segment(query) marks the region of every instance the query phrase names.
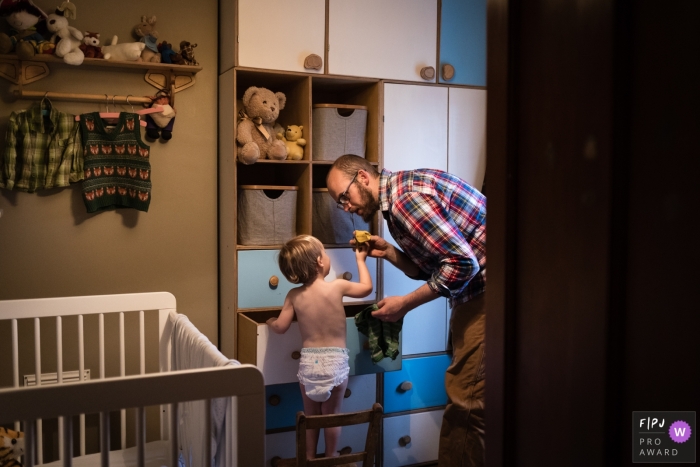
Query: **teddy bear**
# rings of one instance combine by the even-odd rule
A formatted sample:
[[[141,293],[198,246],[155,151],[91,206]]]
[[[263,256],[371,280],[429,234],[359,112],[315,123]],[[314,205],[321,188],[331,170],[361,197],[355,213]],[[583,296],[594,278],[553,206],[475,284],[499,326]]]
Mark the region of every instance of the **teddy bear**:
[[[52,53],[54,46],[43,36],[46,31],[46,24],[44,20],[47,15],[30,0],[0,0],[0,16],[4,17],[10,27],[10,34],[0,33],[0,54],[7,54],[14,51],[20,59],[26,60],[34,57],[38,53]]]
[[[88,31],[85,31],[83,37],[83,42],[80,46],[80,50],[82,50],[84,54],[85,58],[103,58],[99,40],[100,34]]]
[[[134,27],[133,32],[136,37],[140,39],[146,46],[141,53],[142,60],[146,62],[161,63],[161,55],[158,49],[157,38],[159,33],[155,30],[156,16],[145,16],[145,15],[141,17],[141,22]]]
[[[286,159],[290,160],[299,160],[303,159],[304,147],[306,144],[306,140],[302,138],[303,134],[303,126],[292,125],[288,125],[285,131],[277,134],[277,138],[284,141],[288,154]]]
[[[243,108],[239,114],[239,119],[237,127],[238,159],[244,164],[253,164],[260,158],[267,158],[277,160],[284,160],[287,156],[287,150],[284,142],[276,138],[276,133],[273,133],[275,126],[275,122],[286,103],[286,95],[281,92],[274,93],[269,89],[252,86],[246,89],[242,100]]]
[[[142,61],[141,54],[146,46],[146,44],[142,42],[138,42],[118,43],[118,37],[114,34],[110,45],[102,46],[102,53],[104,54],[104,58],[108,60],[123,61]]]
[[[172,49],[172,44],[168,43],[166,40],[158,44],[158,50],[161,55],[161,63],[178,64],[184,64],[184,60],[182,59],[181,55],[176,52]]]
[[[55,54],[58,58],[63,58],[64,62],[71,65],[81,65],[84,59],[84,54],[80,47],[82,43],[83,33],[68,24],[68,19],[75,19],[76,15],[75,9],[75,5],[66,1],[51,14],[46,18],[47,29],[52,33],[51,42],[56,43]]]

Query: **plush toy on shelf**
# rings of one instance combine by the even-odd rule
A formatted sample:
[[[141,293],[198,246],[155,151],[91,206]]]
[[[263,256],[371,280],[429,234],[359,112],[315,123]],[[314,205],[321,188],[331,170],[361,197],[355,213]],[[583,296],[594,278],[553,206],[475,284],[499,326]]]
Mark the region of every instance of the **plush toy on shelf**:
[[[106,45],[102,47],[102,53],[104,54],[104,58],[108,60],[121,61],[142,61],[141,54],[147,44],[140,42],[131,42],[119,44],[118,41],[118,37],[114,34],[110,45]]]
[[[275,123],[279,115],[280,110],[284,108],[286,101],[286,95],[281,92],[274,93],[269,89],[252,86],[245,91],[242,101],[243,108],[239,113],[239,119],[237,128],[238,158],[243,164],[253,164],[260,158],[266,159],[283,160],[287,158],[287,149],[283,141],[279,140],[274,132]]]
[[[158,50],[161,55],[161,63],[178,64],[184,64],[184,60],[183,60],[181,55],[176,52],[172,49],[172,44],[168,43],[166,40],[158,44]]]
[[[199,65],[194,56],[194,49],[199,45],[195,43],[193,44],[187,41],[180,41],[180,51],[179,53],[183,60],[183,65],[192,65],[196,66]]]
[[[151,107],[159,106],[163,111],[152,113],[146,115],[146,133],[147,137],[156,141],[159,137],[166,142],[172,138],[172,133],[176,112],[174,108],[170,105],[170,97],[167,91],[159,91],[155,96],[151,97],[152,101]]]
[[[10,27],[9,35],[0,31],[0,54],[7,54],[14,51],[20,59],[27,60],[32,58],[38,53],[53,53],[54,45],[47,41],[41,31],[46,32],[46,26],[45,19],[47,15],[30,0],[0,0],[0,16],[3,16]]]
[[[288,160],[299,160],[303,159],[304,147],[307,143],[303,137],[303,126],[292,125],[288,125],[284,131],[277,134],[277,138],[284,141],[288,154],[287,157]]]
[[[104,58],[100,45],[100,41],[99,40],[100,34],[88,31],[84,31],[83,40],[80,46],[80,50],[82,50],[85,58]]]
[[[47,29],[52,33],[51,42],[56,44],[55,55],[60,58],[63,58],[64,62],[71,65],[81,65],[84,59],[84,54],[80,47],[82,43],[83,33],[68,24],[68,19],[76,19],[76,9],[74,4],[66,1],[51,14],[46,18]]]
[[[161,63],[161,54],[158,49],[158,42],[157,44],[158,33],[155,29],[156,20],[156,16],[145,16],[141,16],[141,22],[133,27],[133,33],[139,40],[145,44],[145,47],[141,53],[142,60],[146,62]]]

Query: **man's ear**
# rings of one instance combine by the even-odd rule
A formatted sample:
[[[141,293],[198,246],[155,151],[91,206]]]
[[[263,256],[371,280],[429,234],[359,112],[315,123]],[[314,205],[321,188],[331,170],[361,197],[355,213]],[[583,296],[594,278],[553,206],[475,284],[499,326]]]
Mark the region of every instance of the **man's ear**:
[[[369,182],[369,175],[365,170],[361,169],[359,170],[358,171],[358,175],[356,178],[360,183],[366,186],[368,186]]]

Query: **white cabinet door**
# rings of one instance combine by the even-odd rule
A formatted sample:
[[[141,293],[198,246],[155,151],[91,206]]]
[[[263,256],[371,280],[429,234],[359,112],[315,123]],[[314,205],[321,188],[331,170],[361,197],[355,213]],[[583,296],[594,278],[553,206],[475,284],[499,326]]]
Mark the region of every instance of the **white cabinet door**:
[[[477,189],[482,190],[486,166],[486,90],[461,88],[449,88],[449,135],[448,158],[448,172],[458,176]]]
[[[385,417],[383,421],[383,466],[388,467],[405,466],[437,460],[438,454],[439,437],[442,420],[443,410],[423,412],[391,417]]]
[[[319,70],[309,70],[304,68],[304,59],[312,53],[324,58],[325,36],[325,0],[298,0],[289,4],[273,0],[238,0],[238,66],[301,72],[323,73],[323,69]]]
[[[330,271],[325,280],[329,282],[336,279],[342,278],[346,278],[351,281],[358,282],[359,278],[359,274],[354,251],[348,248],[330,248],[325,250],[330,259],[331,263]],[[362,301],[376,301],[376,274],[377,268],[376,259],[367,257],[366,262],[370,275],[373,286],[373,290],[367,297],[359,298],[344,297],[342,302],[347,303]]]
[[[420,70],[427,66],[436,67],[437,15],[437,0],[329,0],[329,24],[328,63],[329,73],[333,74],[426,82],[420,75]]]
[[[446,87],[393,84],[384,84],[384,167],[391,171],[406,170],[420,168],[430,168],[447,170],[448,119],[448,91]]]

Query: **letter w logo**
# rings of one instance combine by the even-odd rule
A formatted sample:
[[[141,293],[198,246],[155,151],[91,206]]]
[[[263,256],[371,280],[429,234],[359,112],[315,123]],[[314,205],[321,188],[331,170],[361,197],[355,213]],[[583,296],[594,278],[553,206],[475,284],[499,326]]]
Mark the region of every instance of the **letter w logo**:
[[[677,437],[684,437],[685,435],[685,427],[676,427],[677,428],[674,428],[676,438]]]

